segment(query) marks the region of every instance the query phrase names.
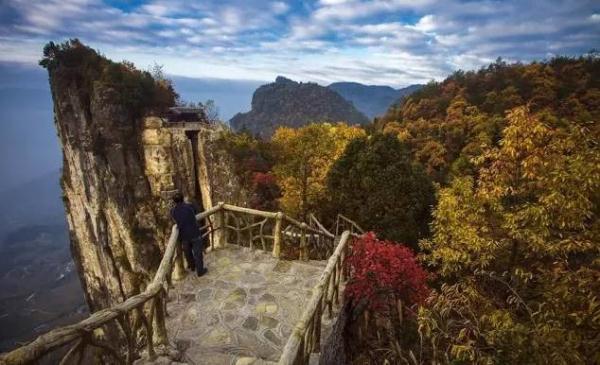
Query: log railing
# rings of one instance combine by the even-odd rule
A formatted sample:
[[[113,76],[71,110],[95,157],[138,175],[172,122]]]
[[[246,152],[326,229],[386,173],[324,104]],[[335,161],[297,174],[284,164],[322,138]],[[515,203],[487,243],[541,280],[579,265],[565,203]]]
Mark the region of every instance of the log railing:
[[[218,203],[223,210],[221,218],[225,224],[218,224],[225,228],[221,238],[222,242],[261,249],[267,251],[272,251],[274,257],[281,257],[304,260],[325,258],[330,256],[333,250],[334,235],[328,231],[315,219],[311,219],[309,224],[299,221],[280,212],[268,212]]]
[[[342,232],[346,230],[350,231],[350,234],[353,236],[361,235],[366,232],[356,223],[352,220],[341,214],[337,214],[335,234],[337,236]]]
[[[350,231],[347,230],[342,233],[337,246],[334,252],[329,259],[325,269],[317,284],[313,289],[311,298],[300,319],[284,347],[282,354],[278,363],[280,365],[303,365],[308,364],[311,352],[320,352],[321,330],[322,317],[326,312],[330,319],[333,314],[333,305],[339,305],[339,298],[344,280],[344,266],[349,246]]]
[[[153,279],[142,293],[135,295],[112,307],[98,311],[78,323],[54,329],[38,337],[31,342],[7,353],[0,354],[0,365],[30,364],[36,362],[56,350],[65,348],[65,352],[57,363],[64,364],[80,364],[89,361],[89,356],[101,356],[104,363],[132,364],[139,354],[141,344],[146,347],[148,358],[154,358],[156,354],[155,344],[168,346],[167,330],[165,325],[166,307],[166,300],[178,244],[178,228],[173,224],[163,257]],[[197,215],[197,220],[205,220],[204,235],[211,235],[211,249],[230,243],[271,251],[275,257],[296,257],[304,260],[328,255],[333,249],[334,235],[324,229],[316,219],[307,224],[296,220],[280,212],[268,212],[221,203]],[[327,272],[335,271],[331,292],[338,296],[340,268],[333,269],[328,266]],[[109,341],[106,334],[116,330],[119,341]],[[88,348],[94,348],[98,351],[93,354],[85,353]]]

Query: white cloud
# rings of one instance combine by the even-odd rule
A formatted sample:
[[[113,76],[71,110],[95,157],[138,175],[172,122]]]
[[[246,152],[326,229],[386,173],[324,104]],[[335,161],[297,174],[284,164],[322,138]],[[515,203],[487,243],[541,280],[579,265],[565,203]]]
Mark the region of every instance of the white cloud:
[[[415,29],[418,30],[425,32],[430,32],[435,30],[436,28],[435,20],[435,16],[431,14],[428,14],[419,19],[419,20],[414,26]]]
[[[286,1],[242,0],[156,0],[125,10],[107,5],[100,0],[11,0],[2,4],[16,14],[0,22],[0,60],[15,60],[21,62],[37,62],[44,41],[78,37],[115,59],[129,59],[144,67],[155,61],[165,65],[168,72],[179,75],[266,80],[280,73],[304,80],[326,82],[344,80],[401,85],[441,78],[458,68],[476,68],[500,56],[506,59],[523,60],[545,57],[549,54],[577,54],[600,46],[600,14],[590,4],[550,0],[534,0],[529,4],[516,0],[499,2],[494,0],[435,2],[431,0],[330,0],[306,1],[301,9]],[[0,15],[13,13],[0,11]]]
[[[284,14],[288,12],[290,8],[289,5],[281,1],[277,1],[272,3],[271,7],[274,13],[274,14],[279,15]]]

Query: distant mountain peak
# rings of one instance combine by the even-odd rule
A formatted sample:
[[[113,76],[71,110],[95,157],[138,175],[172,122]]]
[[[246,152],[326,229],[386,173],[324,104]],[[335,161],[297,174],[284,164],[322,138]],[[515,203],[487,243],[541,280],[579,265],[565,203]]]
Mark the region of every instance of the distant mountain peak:
[[[283,76],[277,76],[275,80],[275,83],[282,84],[297,84],[299,83]]]
[[[354,107],[352,103],[333,90],[311,82],[305,83],[297,82],[279,75],[273,83],[260,86],[253,94],[251,111],[235,115],[229,122],[234,130],[246,130],[254,134],[268,139],[279,126],[298,127],[314,122],[333,122],[342,121],[352,124],[365,124],[369,122],[368,118]]]
[[[347,100],[351,102],[357,109],[370,118],[374,118],[383,115],[391,105],[399,102],[403,98],[422,87],[424,85],[411,85],[405,88],[399,89],[395,89],[389,86],[371,85],[366,85],[355,82],[336,82],[327,86],[338,93]]]

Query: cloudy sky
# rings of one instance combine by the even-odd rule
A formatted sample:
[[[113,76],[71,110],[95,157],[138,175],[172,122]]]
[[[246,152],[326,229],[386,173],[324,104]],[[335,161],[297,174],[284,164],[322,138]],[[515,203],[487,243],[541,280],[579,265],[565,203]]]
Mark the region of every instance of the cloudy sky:
[[[567,0],[506,1],[444,0],[318,0],[274,1],[238,0],[173,1],[53,0],[0,0],[0,60],[35,64],[40,57],[42,45],[48,41],[77,37],[115,60],[128,59],[144,69],[154,62],[163,64],[168,73],[181,76],[257,80],[271,80],[280,74],[296,79],[324,83],[343,80],[400,86],[444,77],[458,68],[473,69],[490,62],[500,56],[508,60],[543,59],[557,54],[576,55],[600,47],[600,1]]]

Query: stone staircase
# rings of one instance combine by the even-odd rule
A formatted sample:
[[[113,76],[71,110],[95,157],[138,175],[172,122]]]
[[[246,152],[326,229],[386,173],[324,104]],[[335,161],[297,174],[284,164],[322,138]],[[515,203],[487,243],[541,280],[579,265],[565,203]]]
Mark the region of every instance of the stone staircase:
[[[208,274],[199,278],[192,272],[169,293],[167,328],[171,340],[178,351],[177,362],[163,355],[151,363],[158,364],[175,364],[179,362],[190,364],[224,364],[229,365],[266,364],[278,361],[285,344],[311,296],[311,290],[317,283],[326,265],[326,261],[286,261],[273,258],[271,253],[232,245],[206,254],[205,258]],[[324,316],[321,338],[326,339],[334,322]],[[318,364],[318,355],[312,355],[311,364]]]

